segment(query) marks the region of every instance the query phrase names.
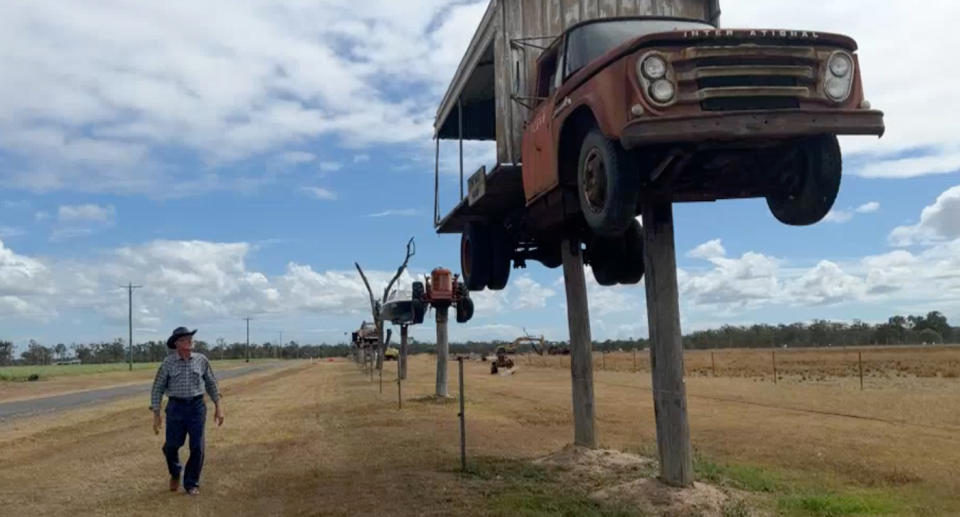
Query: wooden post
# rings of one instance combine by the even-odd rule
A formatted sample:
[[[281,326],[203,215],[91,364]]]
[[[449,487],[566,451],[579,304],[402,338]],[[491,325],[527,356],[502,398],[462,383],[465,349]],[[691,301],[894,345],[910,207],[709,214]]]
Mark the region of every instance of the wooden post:
[[[777,375],[778,377],[775,355],[775,351],[772,352],[773,375],[774,384],[778,383]]]
[[[408,325],[405,324],[401,326],[400,355],[398,365],[399,375],[400,379],[406,379],[407,375],[407,357],[408,335]]]
[[[717,376],[716,365],[715,360],[714,353],[712,350],[711,355],[711,360],[712,364],[713,376],[715,377]]]
[[[561,243],[561,250],[567,301],[568,325],[570,338],[572,391],[572,397],[574,420],[574,445],[596,448],[595,429],[592,348],[587,296],[582,255],[579,241],[564,239]]]
[[[862,355],[862,351],[858,351],[858,358],[859,372],[860,386],[861,392],[863,389],[863,374]]]
[[[653,390],[661,481],[673,486],[688,487],[693,485],[693,471],[684,377],[684,364],[682,338],[680,323],[672,207],[669,201],[646,202],[643,206],[645,278]]]
[[[436,318],[437,361],[436,376],[436,387],[435,396],[445,398],[448,396],[447,383],[448,377],[447,373],[449,348],[448,337],[448,312],[449,306],[444,305],[442,306],[435,306]]]
[[[401,365],[398,360],[397,380],[398,396],[398,410],[402,408],[402,381],[403,379],[401,375]]]
[[[461,469],[464,473],[466,470],[466,459],[465,436],[465,406],[464,383],[463,357],[458,355],[459,385],[459,406],[460,432],[461,456]]]

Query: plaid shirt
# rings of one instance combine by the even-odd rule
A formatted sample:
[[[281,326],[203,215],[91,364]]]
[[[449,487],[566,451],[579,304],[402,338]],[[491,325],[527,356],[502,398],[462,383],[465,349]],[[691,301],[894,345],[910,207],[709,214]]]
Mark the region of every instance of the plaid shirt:
[[[166,393],[169,397],[184,398],[191,398],[203,394],[204,388],[215,404],[220,398],[217,381],[208,359],[200,353],[192,352],[188,360],[181,359],[177,352],[173,352],[166,357],[159,368],[152,388],[150,410],[160,411],[163,393]]]

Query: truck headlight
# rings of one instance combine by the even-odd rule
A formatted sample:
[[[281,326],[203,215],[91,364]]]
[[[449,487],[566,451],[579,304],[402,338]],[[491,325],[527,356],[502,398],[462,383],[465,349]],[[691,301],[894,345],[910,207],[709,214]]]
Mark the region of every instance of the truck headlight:
[[[829,68],[831,73],[838,78],[843,78],[849,75],[853,67],[852,61],[849,56],[844,53],[836,53],[829,59]]]
[[[827,62],[827,72],[824,84],[824,92],[830,100],[837,102],[841,102],[847,99],[851,92],[854,75],[854,62],[852,56],[844,51],[837,51],[832,54]]]
[[[673,84],[669,80],[663,79],[659,79],[650,86],[650,95],[656,102],[663,103],[667,103],[673,99],[676,90]]]
[[[663,78],[666,74],[667,68],[666,62],[660,56],[652,55],[645,58],[642,63],[641,70],[642,74],[648,78],[654,80]]]

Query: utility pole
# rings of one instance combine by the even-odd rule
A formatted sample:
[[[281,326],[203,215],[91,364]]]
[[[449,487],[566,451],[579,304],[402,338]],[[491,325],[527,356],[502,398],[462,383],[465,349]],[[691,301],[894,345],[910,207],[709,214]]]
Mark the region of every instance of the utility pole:
[[[245,362],[249,363],[250,358],[249,349],[250,344],[249,335],[249,323],[252,318],[248,317],[243,318],[246,322],[246,335]]]
[[[133,356],[132,343],[133,345],[132,328],[132,294],[134,289],[141,288],[143,287],[140,285],[133,285],[131,281],[127,286],[120,286],[128,290],[128,326],[129,334],[128,349],[129,371],[132,371]]]

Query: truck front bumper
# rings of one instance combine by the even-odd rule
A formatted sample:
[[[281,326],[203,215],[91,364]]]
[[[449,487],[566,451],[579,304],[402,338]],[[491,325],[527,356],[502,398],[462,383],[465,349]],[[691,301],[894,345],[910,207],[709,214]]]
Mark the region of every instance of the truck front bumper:
[[[621,132],[621,144],[628,149],[642,145],[686,142],[763,139],[782,139],[825,134],[848,135],[875,135],[880,136],[884,133],[883,112],[874,110],[809,110],[714,112],[672,117],[654,117],[637,119],[626,124]]]

